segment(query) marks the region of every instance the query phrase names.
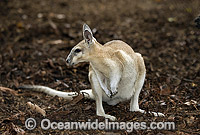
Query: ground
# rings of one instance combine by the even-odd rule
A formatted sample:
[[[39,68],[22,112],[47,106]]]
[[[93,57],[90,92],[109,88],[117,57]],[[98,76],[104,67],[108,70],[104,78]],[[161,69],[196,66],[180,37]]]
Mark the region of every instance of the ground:
[[[44,118],[48,118],[52,121],[85,121],[98,119],[100,121],[104,121],[103,117],[96,116],[95,102],[80,97],[72,102],[66,100],[58,97],[52,97],[42,93],[18,89],[19,86],[26,84],[44,85],[62,91],[78,91],[82,89],[90,88],[88,77],[88,63],[83,63],[76,67],[67,67],[65,60],[71,48],[79,42],[82,38],[82,24],[87,23],[92,29],[97,40],[103,44],[114,39],[119,39],[124,41],[130,45],[135,51],[141,53],[144,58],[147,71],[147,74],[144,86],[141,92],[139,101],[141,109],[165,113],[165,117],[155,117],[150,114],[143,114],[136,112],[129,112],[129,101],[121,103],[115,106],[110,106],[105,103],[103,104],[106,113],[117,117],[117,121],[132,122],[164,122],[171,121],[176,123],[176,130],[133,130],[132,134],[179,134],[183,135],[192,134],[200,134],[200,100],[199,96],[200,92],[200,30],[195,26],[194,21],[198,14],[200,2],[197,0],[166,0],[112,0],[108,1],[104,0],[42,0],[27,1],[17,0],[2,0],[0,3],[0,134],[17,134],[17,132],[29,134],[31,133],[36,134],[128,134],[127,130],[43,130],[38,125],[36,129],[29,131],[25,126],[25,120],[30,117],[35,118],[38,123]],[[31,102],[39,106],[47,112],[45,117],[28,107],[27,102]]]

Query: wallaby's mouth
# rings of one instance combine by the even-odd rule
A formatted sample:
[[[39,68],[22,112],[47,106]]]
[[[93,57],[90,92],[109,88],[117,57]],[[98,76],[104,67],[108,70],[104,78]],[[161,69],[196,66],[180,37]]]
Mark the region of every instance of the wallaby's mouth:
[[[71,61],[73,60],[70,60],[66,59],[67,65],[69,66],[73,66],[77,64]]]
[[[67,65],[70,66],[74,66],[75,64],[76,63],[70,62],[68,63],[67,61]]]

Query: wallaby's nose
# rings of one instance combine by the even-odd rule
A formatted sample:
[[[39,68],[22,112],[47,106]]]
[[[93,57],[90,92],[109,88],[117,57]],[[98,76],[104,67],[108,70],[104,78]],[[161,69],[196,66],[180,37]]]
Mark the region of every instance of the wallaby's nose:
[[[69,62],[69,59],[66,59],[66,61],[69,65],[70,60]]]

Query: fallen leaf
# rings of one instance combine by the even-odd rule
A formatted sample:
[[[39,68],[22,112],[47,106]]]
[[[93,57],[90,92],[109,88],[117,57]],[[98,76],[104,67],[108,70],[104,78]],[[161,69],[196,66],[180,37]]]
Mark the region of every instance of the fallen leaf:
[[[196,105],[197,103],[197,101],[193,100],[189,101],[184,103],[184,104],[189,106],[192,105]]]
[[[171,92],[170,88],[166,85],[162,85],[164,86],[160,86],[160,95],[169,95]]]
[[[12,124],[14,123],[10,123],[8,126],[7,131],[2,134],[3,135],[24,135],[25,133],[25,131],[17,126],[17,125]]]
[[[80,94],[77,96],[72,100],[71,105],[75,105],[76,104],[81,100],[84,98],[83,94]]]
[[[60,80],[57,80],[55,81],[60,83],[67,88],[69,88],[69,85],[64,82]]]
[[[44,116],[46,116],[46,111],[38,106],[38,105],[30,103],[32,102],[27,102],[27,104],[31,109],[32,110],[37,112],[43,115]]]
[[[48,21],[48,22],[50,26],[54,29],[56,34],[59,35],[59,31],[56,24],[51,20]]]
[[[190,13],[192,12],[192,8],[186,8],[186,10],[189,14]]]
[[[53,62],[54,61],[48,58],[48,60],[47,60],[50,66],[55,69],[56,67]]]
[[[18,28],[23,28],[24,27],[24,23],[23,22],[19,22],[16,24]]]
[[[64,41],[62,40],[55,40],[47,42],[52,45],[56,45],[64,43]]]
[[[175,22],[176,20],[176,18],[170,17],[168,19],[169,22]]]
[[[21,94],[18,94],[18,92],[12,89],[5,87],[1,87],[0,85],[0,91],[6,92],[16,96],[19,96]]]
[[[186,118],[186,121],[189,126],[192,126],[195,120],[195,117],[191,116],[190,118]]]
[[[193,83],[192,84],[191,83],[192,87],[197,87],[197,84]]]
[[[56,14],[56,18],[59,19],[64,19],[66,16],[63,14]]]
[[[174,120],[176,118],[174,116],[170,115],[168,118],[168,120]]]
[[[87,111],[85,110],[90,110],[92,106],[90,105],[89,105],[83,110]]]

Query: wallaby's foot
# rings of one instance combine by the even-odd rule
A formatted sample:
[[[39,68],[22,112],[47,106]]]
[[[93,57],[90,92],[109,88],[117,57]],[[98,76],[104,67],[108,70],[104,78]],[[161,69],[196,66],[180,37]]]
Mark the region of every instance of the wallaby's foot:
[[[116,117],[115,117],[111,115],[105,114],[105,116],[104,117],[111,120],[112,121],[116,121]]]
[[[117,120],[116,117],[109,115],[106,114],[105,117],[106,118],[110,119],[112,121],[116,121]]]
[[[145,113],[145,111],[141,109],[137,108],[138,109],[129,110],[133,112],[138,112]]]
[[[162,113],[158,112],[149,112],[149,113],[154,115],[154,116],[158,117],[158,116],[162,117],[166,116]],[[146,114],[146,112],[144,110],[140,109],[134,109],[131,111],[140,112]]]
[[[112,121],[116,121],[116,117],[112,116],[113,115],[103,114],[97,114],[98,116],[102,116],[106,118],[106,119],[110,119]]]

